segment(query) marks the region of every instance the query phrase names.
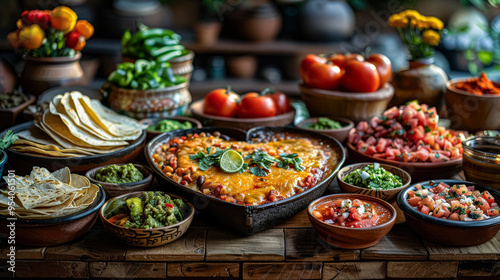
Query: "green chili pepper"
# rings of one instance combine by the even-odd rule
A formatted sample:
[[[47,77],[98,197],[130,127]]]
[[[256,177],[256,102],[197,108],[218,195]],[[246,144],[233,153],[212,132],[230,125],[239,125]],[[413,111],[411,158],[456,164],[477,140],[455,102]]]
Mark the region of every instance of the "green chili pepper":
[[[170,39],[170,38],[166,36],[164,37],[159,37],[151,38],[144,40],[144,45],[149,46],[170,46],[177,45],[179,44],[179,40],[175,39]]]
[[[172,51],[178,50],[180,51],[184,50],[184,46],[178,45],[174,45],[176,46],[166,46],[159,48],[152,48],[149,53],[153,57],[158,57],[164,54],[166,54]],[[179,55],[181,54],[180,52]]]
[[[122,36],[121,41],[122,47],[126,46],[129,42],[132,36],[129,30],[126,30]]]
[[[175,51],[171,51],[157,57],[156,56],[156,61],[159,62],[165,62],[175,57],[177,57],[181,55],[182,53],[182,51],[178,50],[173,50]]]

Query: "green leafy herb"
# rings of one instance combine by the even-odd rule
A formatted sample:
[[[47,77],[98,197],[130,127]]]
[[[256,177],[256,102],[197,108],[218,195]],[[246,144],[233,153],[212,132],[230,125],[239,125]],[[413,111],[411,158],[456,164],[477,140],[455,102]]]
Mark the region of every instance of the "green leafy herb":
[[[402,179],[398,176],[391,173],[380,166],[375,167],[374,165],[368,165],[363,168],[355,170],[347,175],[344,179],[346,183],[360,187],[363,187],[376,190],[384,190],[396,188],[402,186]],[[418,196],[418,193],[415,194]]]
[[[0,149],[3,150],[7,148],[15,142],[15,141],[20,138],[11,131],[13,130],[8,130],[6,134],[0,139]]]
[[[302,165],[301,167],[302,159],[298,157],[298,154],[294,153],[293,154],[281,153],[280,156],[282,159],[283,160],[279,162],[277,166],[284,169],[288,169],[290,164],[292,164],[294,166],[295,170],[300,171],[304,170],[304,168]]]
[[[198,165],[200,169],[205,171],[207,170],[212,166],[220,167],[220,161],[221,157],[225,151],[230,150],[228,149],[222,150],[218,148],[216,148],[215,152],[211,155],[212,147],[207,147],[206,150],[207,152],[200,151],[196,154],[192,155],[189,156],[189,159],[194,160],[198,160]],[[244,163],[242,167],[242,168],[237,172],[242,173],[248,168],[248,164]]]
[[[266,152],[260,150],[256,150],[250,154],[245,157],[245,159],[250,159],[250,164],[256,164],[257,166],[251,168],[250,171],[253,175],[260,177],[264,177],[268,174],[264,171],[266,170],[270,170],[271,166],[271,164],[275,162],[277,163],[281,162],[279,160],[271,156]]]

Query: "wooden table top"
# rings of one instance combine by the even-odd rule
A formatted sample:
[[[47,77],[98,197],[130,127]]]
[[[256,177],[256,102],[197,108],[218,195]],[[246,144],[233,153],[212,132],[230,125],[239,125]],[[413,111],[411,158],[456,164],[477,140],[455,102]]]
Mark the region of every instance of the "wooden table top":
[[[169,244],[154,248],[144,248],[129,246],[121,243],[106,233],[99,220],[86,235],[72,242],[56,246],[33,248],[16,246],[16,270],[15,277],[104,278],[227,277],[246,279],[364,279],[406,278],[467,279],[471,277],[500,278],[500,233],[488,242],[477,246],[465,247],[447,247],[423,241],[410,230],[405,223],[397,225],[376,245],[362,250],[349,250],[332,247],[323,242],[312,227],[305,210],[283,223],[252,236],[248,236],[226,227],[202,215],[196,216],[189,230],[179,239]],[[3,239],[0,245],[0,257],[2,265],[7,258],[8,246]],[[0,270],[0,277],[12,277],[12,272]],[[338,192],[334,183],[328,191]]]

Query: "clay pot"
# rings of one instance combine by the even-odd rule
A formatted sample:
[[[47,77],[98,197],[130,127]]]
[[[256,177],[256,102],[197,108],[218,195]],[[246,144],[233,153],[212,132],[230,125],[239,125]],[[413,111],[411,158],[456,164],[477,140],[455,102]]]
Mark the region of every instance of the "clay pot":
[[[235,56],[233,57],[227,57],[226,61],[229,74],[231,77],[242,78],[250,78],[254,76],[257,69],[257,59],[253,56]]]
[[[215,44],[218,40],[222,25],[220,21],[198,21],[194,26],[194,30],[196,34],[197,41],[200,45],[207,46],[211,46]]]
[[[392,82],[395,89],[395,95],[391,102],[392,105],[398,106],[412,100],[418,100],[420,104],[426,104],[431,107],[435,106],[438,110],[442,103],[442,97],[446,89],[446,84],[448,80],[446,73],[440,67],[433,65],[434,59],[430,58],[431,59],[423,59],[414,61],[410,61],[410,65],[409,69],[400,71],[395,74]]]
[[[266,4],[246,9],[243,13],[243,15],[238,25],[239,33],[244,39],[256,42],[264,42],[273,40],[278,34],[281,28],[282,19],[276,8],[273,4]]]
[[[77,53],[74,57],[33,57],[29,56],[25,57],[25,65],[21,77],[21,83],[23,90],[23,92],[38,95],[42,93],[46,90],[53,87],[73,85],[79,83],[83,76],[83,71],[80,65],[79,61],[81,57],[81,53]]]

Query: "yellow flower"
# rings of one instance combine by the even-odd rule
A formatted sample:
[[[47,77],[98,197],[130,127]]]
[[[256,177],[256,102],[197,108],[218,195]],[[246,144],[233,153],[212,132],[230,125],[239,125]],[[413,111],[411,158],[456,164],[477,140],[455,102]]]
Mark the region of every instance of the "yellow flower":
[[[417,27],[421,30],[430,28],[429,27],[428,18],[424,16],[423,15],[419,21],[418,20]]]
[[[428,28],[430,28],[438,30],[442,30],[444,26],[443,22],[439,19],[435,17],[427,17],[426,20],[426,22],[428,26]]]
[[[45,34],[43,30],[41,29],[39,25],[35,24],[28,26],[20,30],[19,35],[19,40],[22,46],[26,49],[31,50],[39,48],[42,44]]]
[[[71,9],[67,7],[63,6],[59,6],[54,9],[51,14],[51,18],[50,21],[53,28],[57,30],[62,30],[65,34],[70,32],[71,31],[72,31],[75,26],[77,20],[77,16],[75,12]]]
[[[406,10],[402,12],[399,14],[403,17],[409,18],[407,19],[409,20],[416,20],[416,21],[420,20],[421,16],[421,14],[414,10]]]
[[[435,46],[439,44],[440,38],[440,34],[433,30],[429,29],[430,30],[427,30],[422,33],[422,41],[427,44],[430,45]]]
[[[403,28],[408,26],[408,19],[399,15],[400,14],[393,14],[389,19],[389,25],[394,27]]]

